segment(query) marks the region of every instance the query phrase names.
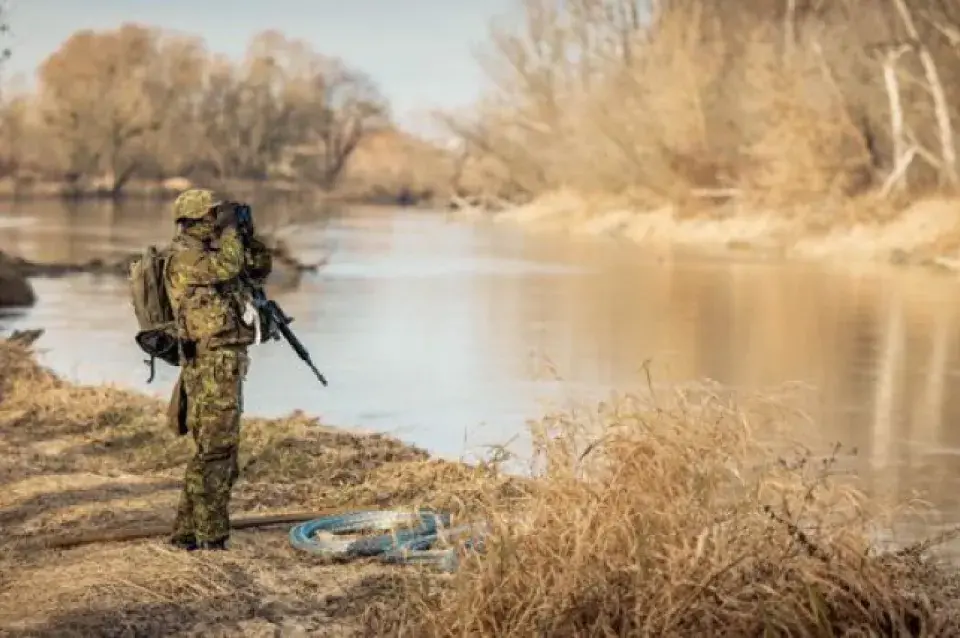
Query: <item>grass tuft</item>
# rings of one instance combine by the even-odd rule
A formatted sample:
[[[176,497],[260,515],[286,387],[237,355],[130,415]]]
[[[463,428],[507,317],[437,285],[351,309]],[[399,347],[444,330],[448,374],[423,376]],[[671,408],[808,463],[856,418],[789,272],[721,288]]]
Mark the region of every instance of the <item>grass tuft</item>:
[[[956,573],[914,551],[879,553],[870,541],[889,514],[876,508],[840,469],[839,447],[826,457],[782,445],[790,420],[764,399],[734,399],[710,388],[699,388],[663,398],[644,393],[621,396],[592,412],[553,415],[539,428],[540,472],[525,495],[489,495],[481,514],[493,528],[485,555],[465,555],[461,570],[450,579],[421,573],[394,582],[396,603],[371,606],[365,616],[367,631],[377,635],[432,636],[584,636],[588,635],[703,636],[957,635],[960,630]],[[765,444],[775,434],[780,444]]]

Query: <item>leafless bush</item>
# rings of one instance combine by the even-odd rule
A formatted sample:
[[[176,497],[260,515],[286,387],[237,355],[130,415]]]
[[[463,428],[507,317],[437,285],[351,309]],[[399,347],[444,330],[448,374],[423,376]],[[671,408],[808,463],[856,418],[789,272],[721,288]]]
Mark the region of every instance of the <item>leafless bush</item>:
[[[956,183],[955,129],[959,88],[960,9],[939,0],[905,3],[899,0],[821,3],[797,0],[729,4],[713,0],[581,0],[559,4],[542,0],[523,0],[524,20],[518,27],[494,24],[485,62],[494,86],[470,118],[447,118],[452,130],[470,143],[474,157],[497,165],[501,172],[490,171],[489,189],[513,188],[530,196],[560,188],[625,195],[647,203],[681,202],[707,189],[728,189],[771,203],[841,198],[875,189],[925,191]]]

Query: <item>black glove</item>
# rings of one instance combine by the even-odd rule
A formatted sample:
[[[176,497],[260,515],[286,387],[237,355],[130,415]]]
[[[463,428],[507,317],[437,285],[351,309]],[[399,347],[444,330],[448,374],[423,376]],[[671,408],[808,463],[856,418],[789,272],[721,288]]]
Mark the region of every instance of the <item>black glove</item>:
[[[247,204],[236,202],[225,202],[219,206],[216,217],[215,225],[219,233],[229,227],[234,227],[245,241],[250,239],[254,235],[254,230],[251,207]]]
[[[216,216],[214,224],[218,231],[221,231],[231,226],[236,228],[238,224],[235,204],[228,202],[219,205],[216,211]]]

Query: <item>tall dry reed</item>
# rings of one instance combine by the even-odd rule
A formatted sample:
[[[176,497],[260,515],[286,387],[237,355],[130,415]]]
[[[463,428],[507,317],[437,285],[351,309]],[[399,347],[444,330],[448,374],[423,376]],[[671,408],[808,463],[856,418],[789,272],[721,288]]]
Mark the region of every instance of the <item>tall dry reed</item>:
[[[423,574],[400,581],[397,602],[369,609],[367,630],[406,636],[707,636],[959,635],[960,625],[954,602],[957,591],[954,576],[910,550],[885,554],[871,548],[870,538],[885,516],[839,472],[837,448],[818,458],[801,446],[784,446],[790,416],[767,401],[743,403],[712,389],[698,389],[656,399],[642,394],[621,396],[594,411],[556,414],[535,428],[541,454],[536,485],[529,495],[492,499],[480,515],[492,525],[483,554],[465,554],[459,572],[446,581]]]

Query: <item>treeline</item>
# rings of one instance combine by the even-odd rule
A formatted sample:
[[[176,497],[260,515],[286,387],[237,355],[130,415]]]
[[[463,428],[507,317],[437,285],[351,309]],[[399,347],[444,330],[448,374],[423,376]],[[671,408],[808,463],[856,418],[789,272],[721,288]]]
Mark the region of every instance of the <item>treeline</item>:
[[[279,180],[331,189],[339,188],[358,148],[371,139],[394,139],[401,151],[428,150],[391,126],[387,102],[367,75],[336,58],[317,53],[306,44],[271,31],[255,36],[239,63],[208,52],[200,38],[129,24],[114,30],[76,32],[39,66],[35,92],[5,95],[0,113],[0,177],[19,182],[58,181],[79,192],[94,188],[117,194],[134,181],[179,178],[201,182],[232,180],[262,181]]]
[[[454,155],[399,131],[391,125],[387,101],[362,72],[275,32],[257,35],[240,62],[209,53],[200,39],[136,25],[109,31],[78,31],[40,66],[36,92],[4,95],[0,112],[0,182],[54,181],[79,191],[93,187],[116,194],[136,180],[289,182],[349,191],[484,194],[519,202],[562,188],[583,195],[622,196],[641,206],[725,200],[776,205],[841,200],[870,192],[896,200],[958,185],[957,124],[960,106],[960,5],[947,0],[750,0],[734,3],[711,0],[521,0],[524,20],[491,27],[491,41],[483,61],[493,85],[469,114],[442,117],[463,145]]]
[[[773,203],[820,201],[865,193],[912,194],[957,186],[957,119],[960,102],[960,4],[949,0],[748,0],[737,2],[722,0],[523,0],[524,21],[492,28],[492,44],[484,60],[495,87],[469,117],[450,118],[449,123],[469,144],[471,158],[493,168],[491,189],[518,200],[562,188],[585,194],[619,194],[648,205],[701,201],[705,197],[741,197]]]

